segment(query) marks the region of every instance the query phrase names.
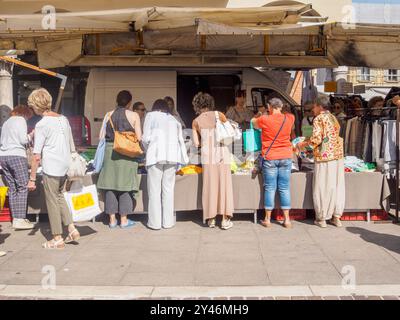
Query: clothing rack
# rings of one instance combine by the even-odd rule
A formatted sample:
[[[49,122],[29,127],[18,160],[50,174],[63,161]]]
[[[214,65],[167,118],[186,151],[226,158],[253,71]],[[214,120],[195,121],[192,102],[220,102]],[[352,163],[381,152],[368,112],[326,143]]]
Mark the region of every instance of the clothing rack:
[[[399,137],[400,129],[400,108],[398,107],[384,107],[382,108],[366,108],[356,110],[359,112],[363,112],[377,110],[396,110],[396,163],[396,167],[395,190],[395,197],[396,205],[395,209],[396,211],[396,216],[395,220],[396,224],[399,224],[400,220],[399,214],[400,210],[400,185],[399,187],[400,179],[400,173],[399,175],[400,167],[400,141]]]

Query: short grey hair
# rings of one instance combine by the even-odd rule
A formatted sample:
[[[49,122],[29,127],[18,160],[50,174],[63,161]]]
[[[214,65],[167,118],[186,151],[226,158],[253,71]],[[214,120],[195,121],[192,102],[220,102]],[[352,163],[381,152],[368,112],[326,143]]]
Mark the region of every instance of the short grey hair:
[[[323,109],[328,110],[331,108],[331,105],[329,97],[324,95],[320,95],[316,100],[316,105],[321,106]]]
[[[277,98],[274,98],[269,101],[269,105],[274,109],[282,109],[284,105],[281,99]]]

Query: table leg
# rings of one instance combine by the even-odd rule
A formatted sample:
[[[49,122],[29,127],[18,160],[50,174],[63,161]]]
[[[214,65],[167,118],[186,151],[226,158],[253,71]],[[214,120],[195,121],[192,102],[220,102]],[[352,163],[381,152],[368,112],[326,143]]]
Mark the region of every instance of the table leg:
[[[39,214],[34,215],[36,216],[35,219],[36,224],[40,223],[39,222],[40,217]]]
[[[371,221],[371,210],[367,210],[367,223],[370,223]]]
[[[254,210],[254,223],[257,224],[257,210]]]

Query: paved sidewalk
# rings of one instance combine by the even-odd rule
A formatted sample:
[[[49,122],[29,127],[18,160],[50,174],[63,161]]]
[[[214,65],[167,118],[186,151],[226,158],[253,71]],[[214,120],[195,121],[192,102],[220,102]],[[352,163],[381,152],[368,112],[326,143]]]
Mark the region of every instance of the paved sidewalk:
[[[238,216],[233,229],[227,231],[203,228],[199,214],[178,214],[178,224],[173,230],[153,231],[146,228],[144,215],[136,217],[140,222],[133,230],[109,230],[107,225],[100,222],[79,225],[82,237],[79,245],[68,245],[63,251],[44,251],[40,245],[49,234],[49,223],[42,223],[33,231],[13,231],[9,224],[3,224],[0,236],[0,250],[8,251],[7,256],[0,258],[0,296],[17,296],[27,290],[27,296],[39,295],[41,284],[47,270],[55,269],[56,273],[56,283],[62,296],[69,287],[71,296],[74,287],[83,294],[82,288],[103,289],[99,297],[106,295],[107,288],[112,292],[117,292],[122,297],[152,298],[157,288],[166,288],[164,293],[157,296],[171,297],[171,292],[179,293],[179,298],[208,296],[221,297],[280,297],[313,296],[335,297],[352,295],[371,296],[400,296],[400,226],[392,224],[368,224],[364,222],[344,222],[344,228],[338,229],[331,226],[326,229],[316,228],[311,221],[294,223],[294,229],[288,231],[277,224],[268,230],[247,220],[247,216]],[[341,286],[343,278],[350,270],[355,270],[357,289],[344,292]],[[139,287],[144,288],[144,292],[132,290]],[[185,287],[180,289],[166,290],[174,287]],[[217,288],[227,289],[218,293]]]

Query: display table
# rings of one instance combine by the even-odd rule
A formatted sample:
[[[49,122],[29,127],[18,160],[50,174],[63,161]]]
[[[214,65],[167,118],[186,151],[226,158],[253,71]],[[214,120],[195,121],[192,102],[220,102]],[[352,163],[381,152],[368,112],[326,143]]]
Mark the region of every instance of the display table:
[[[347,211],[366,211],[376,209],[384,209],[388,210],[389,205],[390,189],[386,177],[380,172],[372,173],[346,173],[346,205],[345,207]],[[233,175],[234,196],[235,206],[235,212],[243,212],[256,213],[256,210],[263,209],[263,187],[262,176],[260,175],[255,178],[249,175]],[[201,175],[188,175],[186,176],[177,176],[175,190],[175,211],[193,211],[202,209],[202,182]],[[292,174],[291,193],[292,209],[313,209],[312,190],[313,172],[305,173],[300,172]],[[28,205],[28,214],[41,214],[47,212],[44,197],[43,187],[38,176],[37,190],[29,194]],[[143,213],[147,212],[148,202],[146,176],[141,177],[140,191],[135,204],[135,213]],[[92,175],[88,175],[84,178],[83,185],[89,185],[96,183],[97,177]],[[102,196],[100,191],[100,204],[103,206]],[[4,185],[1,179],[0,180],[0,185]],[[280,203],[277,199],[277,207]]]

